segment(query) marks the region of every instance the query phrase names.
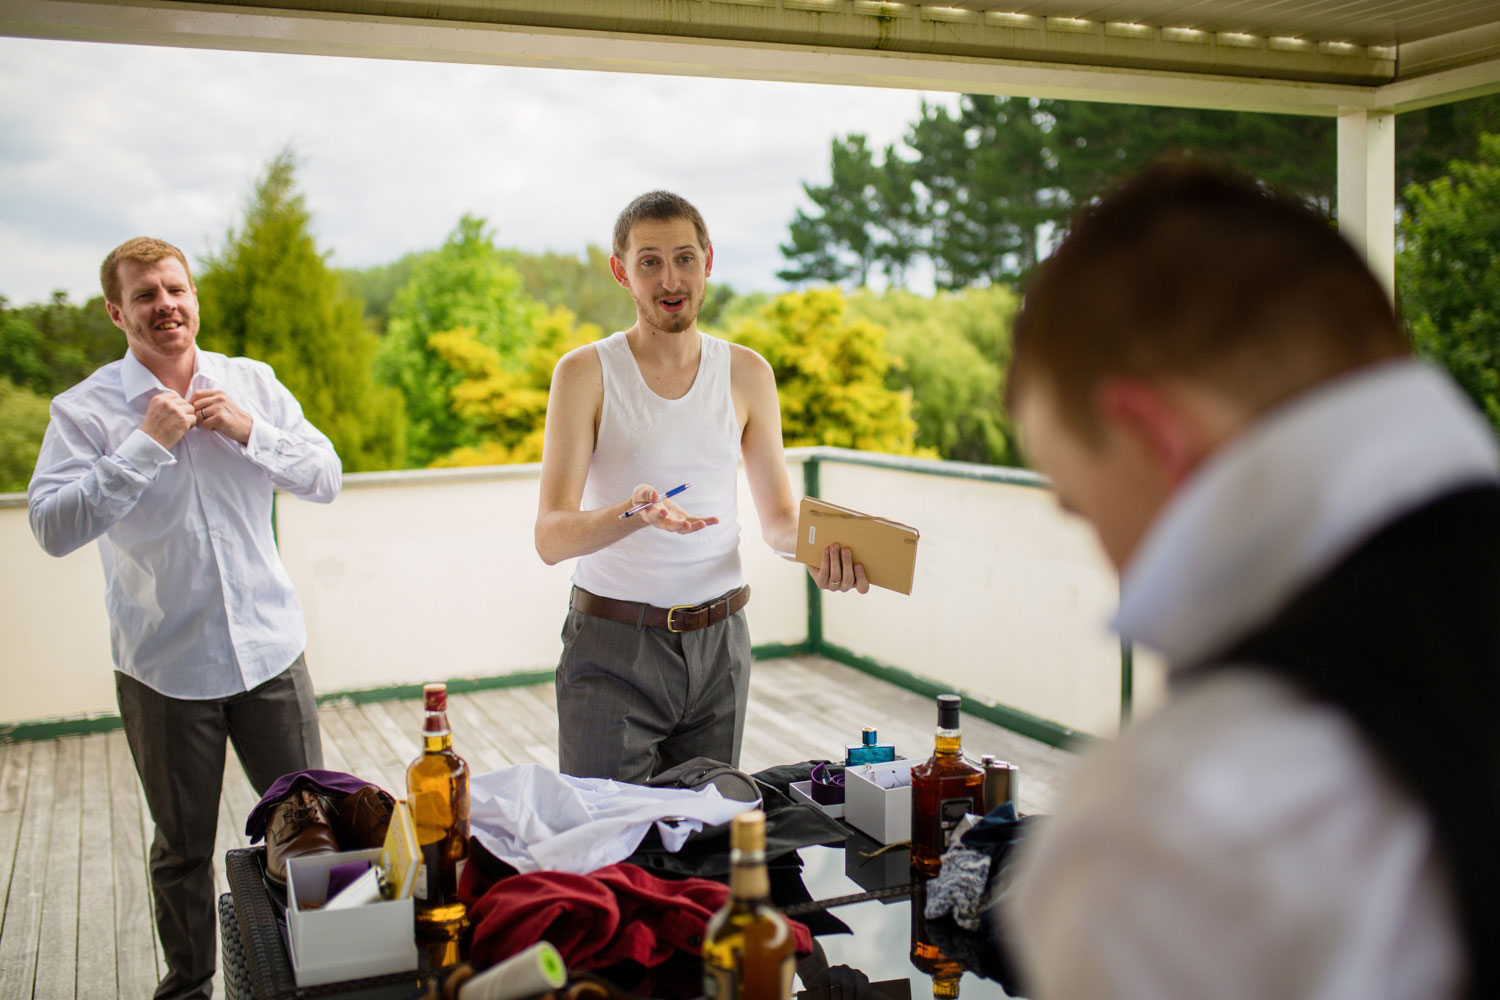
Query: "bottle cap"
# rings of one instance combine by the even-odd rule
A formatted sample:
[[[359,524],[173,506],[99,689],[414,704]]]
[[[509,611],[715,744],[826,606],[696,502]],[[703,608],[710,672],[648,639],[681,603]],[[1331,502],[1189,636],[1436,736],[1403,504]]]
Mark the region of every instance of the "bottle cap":
[[[424,702],[425,710],[429,712],[446,712],[446,683],[429,683],[424,686]]]
[[[757,808],[736,815],[732,820],[730,834],[732,850],[746,852],[763,852],[765,848],[765,813]]]
[[[874,746],[877,742],[877,730],[873,727],[865,726],[862,731],[862,742],[864,746]]]
[[[944,729],[958,729],[960,725],[960,715],[961,697],[955,694],[946,694],[938,697],[938,727]]]

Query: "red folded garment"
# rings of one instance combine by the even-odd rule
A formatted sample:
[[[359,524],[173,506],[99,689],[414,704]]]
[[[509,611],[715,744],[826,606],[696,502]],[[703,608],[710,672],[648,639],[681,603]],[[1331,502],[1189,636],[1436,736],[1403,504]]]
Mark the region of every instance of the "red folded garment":
[[[474,929],[469,957],[482,966],[493,965],[544,939],[555,945],[569,968],[592,971],[630,960],[650,969],[660,965],[677,953],[700,955],[707,922],[729,897],[726,885],[705,879],[666,880],[653,875],[636,865],[619,863],[585,875],[546,871],[523,874],[500,880],[469,905],[469,918]],[[803,924],[789,919],[799,954],[811,952],[811,934]]]

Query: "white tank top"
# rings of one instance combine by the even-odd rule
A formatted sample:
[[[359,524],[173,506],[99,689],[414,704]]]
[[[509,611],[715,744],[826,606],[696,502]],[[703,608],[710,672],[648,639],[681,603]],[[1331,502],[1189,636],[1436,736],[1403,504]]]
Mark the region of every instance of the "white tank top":
[[[667,607],[704,602],[744,584],[738,552],[737,471],[740,458],[740,432],[731,390],[730,347],[724,340],[700,333],[701,353],[698,374],[688,392],[679,399],[665,399],[648,387],[622,331],[594,344],[602,367],[603,398],[598,435],[582,497],[582,510],[594,509],[624,501],[638,484],[649,483],[662,493],[685,482],[693,486],[675,499],[690,516],[719,518],[719,523],[690,534],[678,534],[647,527],[578,560],[572,579],[576,586],[601,596]]]

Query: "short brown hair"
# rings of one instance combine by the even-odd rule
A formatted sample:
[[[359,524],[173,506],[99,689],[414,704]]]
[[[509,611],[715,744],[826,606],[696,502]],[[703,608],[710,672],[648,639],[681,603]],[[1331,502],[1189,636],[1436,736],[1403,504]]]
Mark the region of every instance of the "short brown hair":
[[[685,218],[693,224],[701,249],[707,249],[710,245],[708,232],[701,213],[689,202],[677,194],[661,190],[657,190],[638,196],[618,216],[613,230],[612,252],[615,257],[623,257],[626,251],[631,230],[639,223],[646,220],[667,221]]]
[[[1006,393],[1011,409],[1027,382],[1037,377],[1052,388],[1061,419],[1093,442],[1099,433],[1093,398],[1101,380],[1111,375],[1186,376],[1206,381],[1258,413],[1332,377],[1376,361],[1409,353],[1409,345],[1386,292],[1352,247],[1325,219],[1300,203],[1273,194],[1247,178],[1201,163],[1183,161],[1151,167],[1079,214],[1058,251],[1038,270],[1015,322],[1013,352]]]
[[[191,285],[192,279],[190,266],[183,252],[172,244],[151,237],[136,237],[123,243],[110,252],[101,265],[100,280],[106,301],[119,305],[122,290],[118,270],[119,263],[129,261],[144,265],[150,265],[168,257],[174,257],[181,262]]]

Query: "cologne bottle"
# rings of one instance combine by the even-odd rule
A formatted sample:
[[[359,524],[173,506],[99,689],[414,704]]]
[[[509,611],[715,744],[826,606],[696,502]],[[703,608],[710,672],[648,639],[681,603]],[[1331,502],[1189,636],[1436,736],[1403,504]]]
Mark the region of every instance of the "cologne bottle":
[[[795,940],[787,920],[771,903],[769,879],[765,861],[765,814],[758,809],[736,815],[731,824],[731,865],[730,896],[724,907],[711,918],[705,932],[703,951],[704,993],[709,1000],[788,1000],[791,994],[795,955]]]
[[[845,767],[865,764],[890,762],[896,759],[894,744],[879,743],[876,728],[867,726],[862,729],[862,743],[846,745]]]
[[[965,757],[962,751],[960,728],[960,697],[950,694],[938,697],[938,722],[933,756],[912,769],[911,863],[914,869],[924,875],[935,875],[941,870],[941,855],[947,848],[954,829],[966,813],[984,814],[984,771]]]

